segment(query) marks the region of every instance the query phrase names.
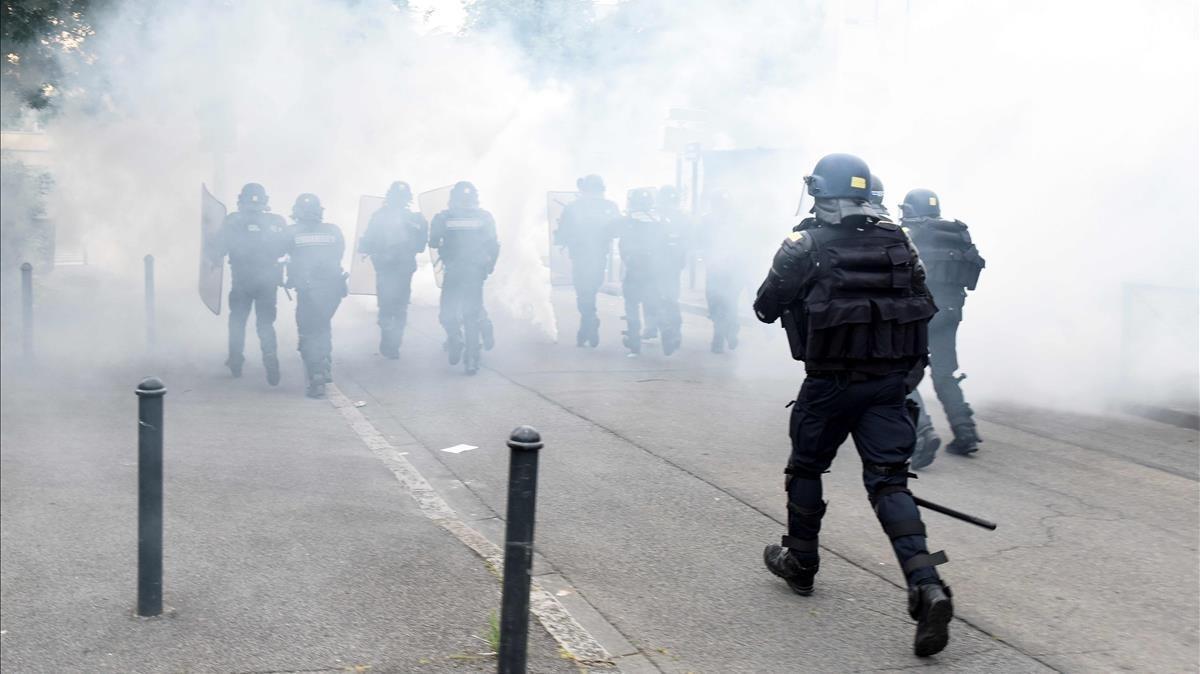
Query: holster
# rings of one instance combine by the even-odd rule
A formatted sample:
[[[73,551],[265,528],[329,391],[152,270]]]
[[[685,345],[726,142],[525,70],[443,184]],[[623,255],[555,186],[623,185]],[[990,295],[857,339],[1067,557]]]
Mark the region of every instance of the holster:
[[[792,356],[795,360],[803,360],[805,355],[805,337],[803,327],[795,312],[791,307],[783,311],[780,318],[781,324],[784,328],[787,336]]]

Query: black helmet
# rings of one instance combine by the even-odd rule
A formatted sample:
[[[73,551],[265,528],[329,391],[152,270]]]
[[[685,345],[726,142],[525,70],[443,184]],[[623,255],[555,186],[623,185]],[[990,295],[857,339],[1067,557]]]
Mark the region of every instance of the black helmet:
[[[657,195],[657,203],[660,207],[677,208],[680,202],[680,195],[679,190],[674,186],[670,185],[666,185],[659,188]]]
[[[941,214],[940,207],[940,201],[936,193],[927,189],[913,189],[907,193],[903,202],[900,206],[903,217],[908,218],[918,218],[925,217],[940,218]]]
[[[876,175],[872,173],[870,176],[870,203],[877,206],[883,206],[884,196],[884,186],[880,178]]]
[[[655,200],[654,192],[648,188],[636,188],[629,191],[627,197],[627,210],[629,213],[640,212],[648,212],[652,210],[654,206]]]
[[[292,218],[298,222],[321,222],[323,214],[323,208],[317,196],[310,193],[305,193],[298,196],[293,206],[292,213]]]
[[[577,180],[576,184],[579,191],[583,193],[604,195],[606,187],[602,178],[598,175],[594,174],[590,174]]]
[[[268,196],[263,186],[258,183],[247,183],[243,187],[238,196],[238,208],[244,210],[253,210],[262,211],[266,210],[268,202]]]
[[[847,154],[829,154],[818,161],[811,175],[804,178],[808,193],[815,198],[847,198],[870,201],[870,171],[866,162],[855,156]]]
[[[472,183],[465,181],[459,181],[452,187],[449,198],[449,206],[460,208],[477,208],[479,204],[478,192],[476,188]]]
[[[387,192],[385,199],[387,203],[402,206],[411,203],[412,199],[412,193],[411,188],[408,183],[401,181],[396,181],[391,184]]]

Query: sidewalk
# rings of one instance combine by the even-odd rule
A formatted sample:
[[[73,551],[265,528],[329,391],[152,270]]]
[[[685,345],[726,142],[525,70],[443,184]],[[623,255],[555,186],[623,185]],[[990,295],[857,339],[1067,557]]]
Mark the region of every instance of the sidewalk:
[[[211,366],[203,370],[163,357],[154,368],[138,365],[91,369],[78,376],[46,358],[38,370],[24,370],[8,360],[0,390],[4,424],[0,430],[2,608],[0,612],[0,668],[5,672],[62,672],[495,671],[488,621],[500,610],[500,583],[481,558],[424,515],[386,466],[365,446],[328,402],[307,400],[298,394],[300,372],[294,358],[284,359],[284,385],[271,389],[251,367],[240,381]],[[166,381],[164,601],[169,614],[151,620],[132,616],[136,586],[136,400],[133,386],[151,369]],[[560,657],[557,645],[534,620],[530,628],[530,671],[575,673],[581,667]]]

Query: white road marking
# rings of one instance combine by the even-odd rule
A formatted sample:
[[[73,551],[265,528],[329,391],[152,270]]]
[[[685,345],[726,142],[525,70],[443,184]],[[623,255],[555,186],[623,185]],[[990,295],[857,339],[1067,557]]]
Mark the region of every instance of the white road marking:
[[[363,442],[393,473],[427,517],[452,534],[497,570],[501,578],[503,573],[503,551],[460,518],[405,456],[396,450],[347,397],[335,385],[329,384],[326,396]],[[531,611],[558,643],[561,648],[581,663],[611,663],[613,658],[594,637],[573,618],[556,598],[543,588],[535,578],[531,581]]]
[[[451,447],[444,448],[440,451],[448,453],[457,454],[476,449],[479,447],[465,444],[459,444]]]

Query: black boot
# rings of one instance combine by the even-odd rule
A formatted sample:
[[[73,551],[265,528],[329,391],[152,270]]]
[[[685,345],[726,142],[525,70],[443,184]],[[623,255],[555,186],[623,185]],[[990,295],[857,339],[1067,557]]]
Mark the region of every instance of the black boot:
[[[240,378],[242,375],[243,365],[244,359],[232,356],[227,359],[226,364],[234,378]]]
[[[977,434],[975,426],[973,422],[969,422],[955,425],[951,425],[954,436],[954,440],[948,445],[946,452],[953,454],[963,456],[971,454],[979,450],[978,445],[981,441]]]
[[[479,331],[482,342],[483,349],[489,351],[493,349],[495,345],[494,332],[494,328],[492,322],[487,318],[483,318],[479,324]]]
[[[325,376],[320,372],[315,370],[310,372],[307,382],[306,393],[306,397],[317,399],[324,398],[325,394]]]
[[[599,328],[600,322],[597,317],[592,317],[589,321],[588,325],[587,342],[589,346],[594,348],[598,346],[600,339]]]
[[[710,349],[713,354],[720,354],[724,353],[725,338],[719,330],[714,330],[714,334],[712,340]]]
[[[928,466],[934,461],[936,453],[940,446],[941,440],[932,427],[926,427],[918,430],[916,438],[916,442],[911,461],[911,467],[915,470],[920,470]]]
[[[453,338],[450,338],[445,342],[444,347],[448,355],[448,360],[450,365],[456,365],[461,361],[463,349],[463,344],[461,340]]]
[[[467,375],[474,375],[478,372],[480,365],[480,354],[479,345],[467,348],[465,352],[463,361],[464,365],[464,369]]]
[[[948,626],[953,616],[952,595],[949,587],[939,582],[935,582],[919,585],[909,590],[908,605],[910,616],[918,622],[914,642],[914,653],[919,657],[927,657],[942,651],[947,645],[949,638]]]
[[[280,368],[278,359],[275,353],[264,354],[263,359],[266,372],[266,378],[269,385],[274,386],[278,385],[280,381]]]
[[[819,569],[819,559],[806,560],[802,562],[792,555],[791,551],[779,545],[772,544],[765,547],[763,557],[766,567],[775,575],[785,580],[790,588],[796,593],[803,596],[808,596],[813,593],[815,576]]]

